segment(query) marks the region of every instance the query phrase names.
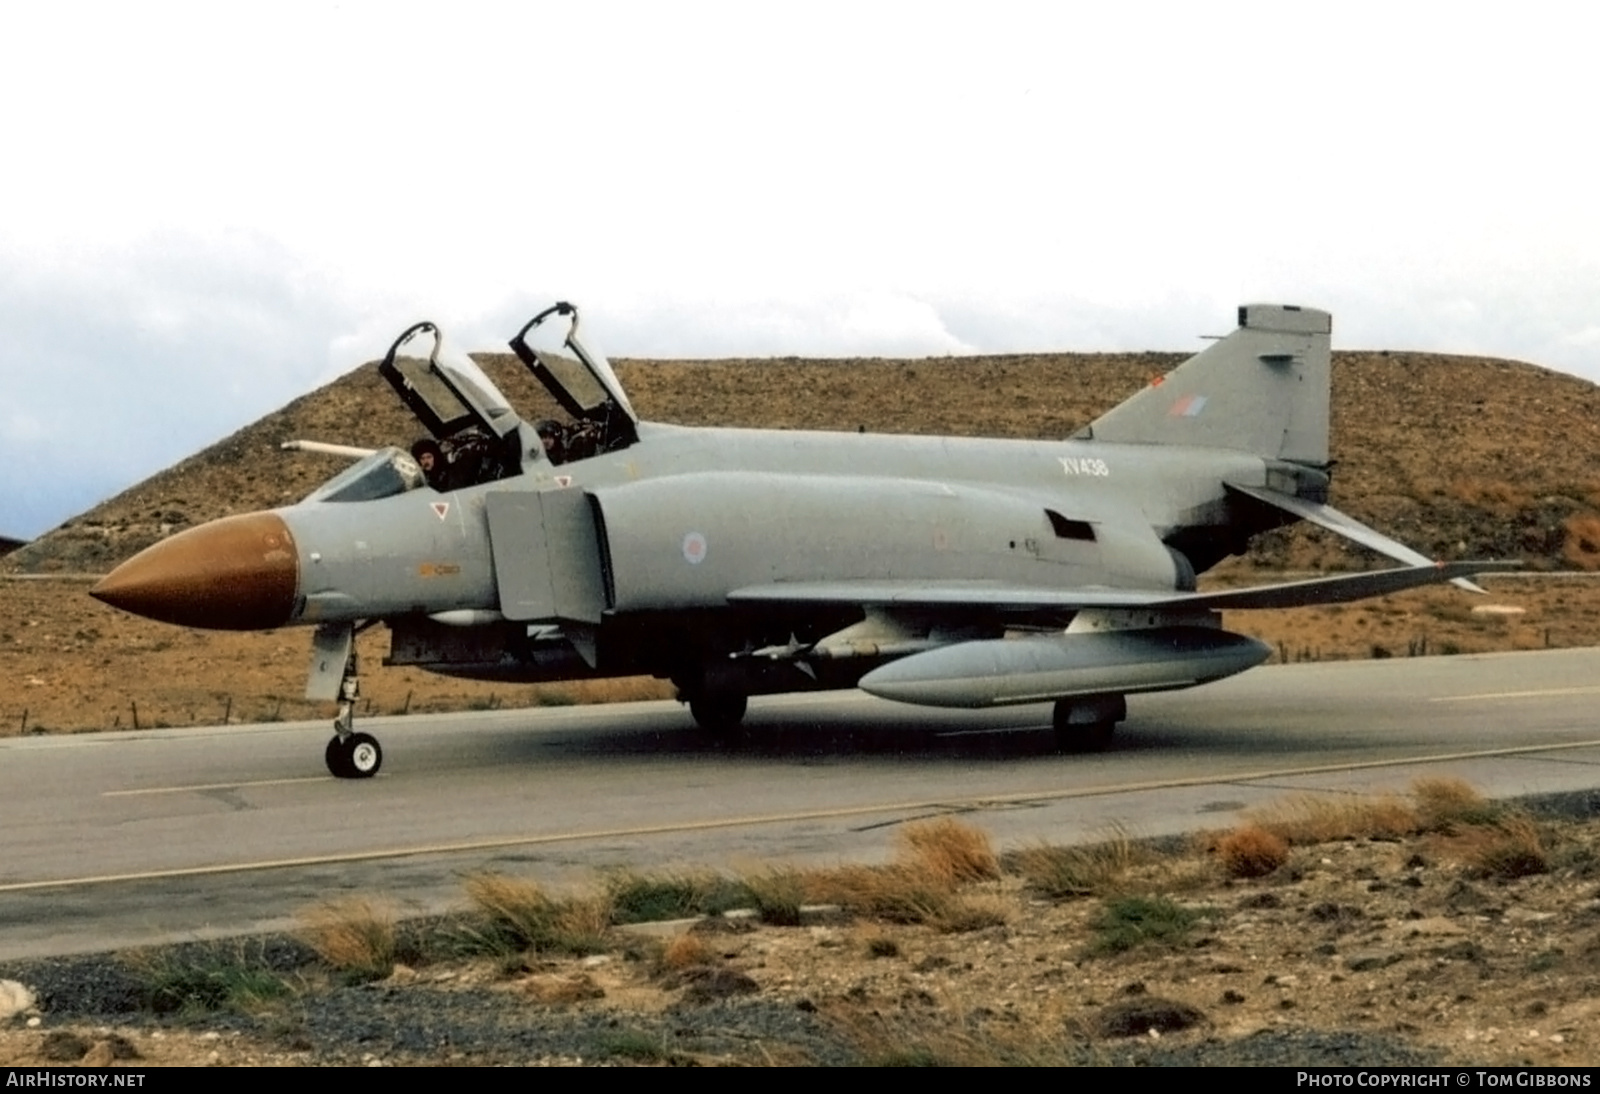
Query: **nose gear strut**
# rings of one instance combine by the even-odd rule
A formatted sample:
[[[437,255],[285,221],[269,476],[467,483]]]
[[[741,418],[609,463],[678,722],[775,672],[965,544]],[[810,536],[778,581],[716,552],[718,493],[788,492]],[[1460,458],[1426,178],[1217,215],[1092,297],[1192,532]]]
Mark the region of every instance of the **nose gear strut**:
[[[338,688],[338,713],[333,724],[335,734],[325,749],[325,761],[328,769],[335,777],[349,779],[371,778],[382,766],[382,748],[375,737],[354,730],[356,702],[359,696],[359,673],[358,656],[353,638],[354,633],[370,624],[353,628]]]

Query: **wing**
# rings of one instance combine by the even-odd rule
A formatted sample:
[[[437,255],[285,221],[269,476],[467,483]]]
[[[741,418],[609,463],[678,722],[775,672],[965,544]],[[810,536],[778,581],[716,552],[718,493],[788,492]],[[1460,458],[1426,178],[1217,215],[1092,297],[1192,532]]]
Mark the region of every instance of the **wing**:
[[[1067,589],[982,582],[921,581],[895,582],[874,581],[784,582],[743,587],[728,594],[731,602],[750,605],[852,605],[868,607],[940,610],[967,608],[1020,615],[1101,609],[1153,609],[1181,611],[1284,608],[1345,602],[1435,583],[1457,581],[1479,573],[1518,569],[1519,562],[1476,561],[1426,564],[1238,589],[1203,592],[1100,588]]]
[[[933,706],[980,707],[1133,693],[1188,687],[1243,671],[1269,657],[1270,649],[1261,642],[1217,628],[1198,616],[1212,610],[1278,608],[1342,602],[1460,578],[1479,572],[1515,568],[1515,563],[1459,562],[1421,565],[1232,590],[1188,593],[1153,590],[1057,589],[978,582],[908,582],[852,581],[775,583],[738,589],[728,598],[739,605],[772,608],[853,606],[865,610],[865,620],[808,646],[800,643],[754,651],[751,655],[800,661],[865,656],[891,659],[861,677],[857,686],[881,698]],[[1058,626],[1069,612],[1075,616],[1066,630],[998,637],[1001,623]],[[963,630],[975,618],[989,618],[987,635],[979,627]]]

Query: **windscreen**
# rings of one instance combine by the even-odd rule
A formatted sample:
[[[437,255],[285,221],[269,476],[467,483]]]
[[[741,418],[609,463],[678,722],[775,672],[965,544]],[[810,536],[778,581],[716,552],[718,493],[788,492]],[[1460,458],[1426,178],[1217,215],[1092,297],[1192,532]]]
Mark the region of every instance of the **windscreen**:
[[[407,453],[396,447],[386,447],[370,454],[333,477],[304,499],[308,502],[351,502],[373,500],[405,492],[423,486],[424,477],[416,461]]]

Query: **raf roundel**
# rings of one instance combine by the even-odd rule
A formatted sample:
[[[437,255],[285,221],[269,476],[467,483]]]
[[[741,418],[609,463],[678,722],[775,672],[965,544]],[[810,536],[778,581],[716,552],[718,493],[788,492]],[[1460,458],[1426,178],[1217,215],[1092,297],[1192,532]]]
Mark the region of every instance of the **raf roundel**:
[[[698,565],[705,560],[708,548],[706,538],[700,532],[690,532],[685,535],[682,545],[683,558],[691,565]]]

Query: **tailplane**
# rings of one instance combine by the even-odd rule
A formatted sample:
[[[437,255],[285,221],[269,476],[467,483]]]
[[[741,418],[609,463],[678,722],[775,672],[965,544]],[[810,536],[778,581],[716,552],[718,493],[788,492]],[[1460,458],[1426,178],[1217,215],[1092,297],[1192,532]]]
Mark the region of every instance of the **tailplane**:
[[[1077,436],[1097,441],[1225,448],[1317,467],[1328,465],[1331,315],[1323,311],[1286,305],[1249,304],[1240,307],[1238,329],[1091,423]]]

